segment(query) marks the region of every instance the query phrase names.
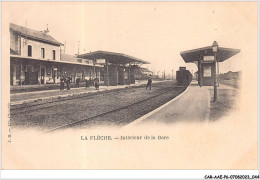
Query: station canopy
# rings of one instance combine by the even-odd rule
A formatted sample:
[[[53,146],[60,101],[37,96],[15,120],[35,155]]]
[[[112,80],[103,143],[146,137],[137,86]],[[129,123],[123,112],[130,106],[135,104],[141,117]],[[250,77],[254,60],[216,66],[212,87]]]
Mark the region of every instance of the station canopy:
[[[207,46],[209,47],[205,47],[191,50],[180,52],[180,54],[186,63],[191,62],[198,61],[204,57],[201,56],[214,56],[214,53],[212,49],[212,46]],[[226,60],[231,57],[240,52],[240,50],[238,49],[234,49],[228,48],[218,47],[217,54],[217,58],[218,62],[222,62]]]
[[[150,69],[144,68],[140,68],[140,71],[149,73],[153,71],[148,70]]]
[[[120,53],[109,52],[105,51],[96,51],[94,52],[93,52],[77,55],[78,58],[88,59],[90,60],[105,59],[109,61],[109,63],[118,64],[136,63],[137,64],[150,64],[150,62],[145,61],[131,56]]]

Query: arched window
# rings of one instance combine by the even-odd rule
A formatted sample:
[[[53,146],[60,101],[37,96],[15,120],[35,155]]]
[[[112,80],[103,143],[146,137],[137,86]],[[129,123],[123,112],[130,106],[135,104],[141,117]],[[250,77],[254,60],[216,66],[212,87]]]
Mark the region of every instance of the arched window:
[[[54,60],[56,59],[56,55],[55,50],[52,50],[53,61]]]
[[[30,45],[28,45],[28,56],[31,57],[32,57],[32,46]]]

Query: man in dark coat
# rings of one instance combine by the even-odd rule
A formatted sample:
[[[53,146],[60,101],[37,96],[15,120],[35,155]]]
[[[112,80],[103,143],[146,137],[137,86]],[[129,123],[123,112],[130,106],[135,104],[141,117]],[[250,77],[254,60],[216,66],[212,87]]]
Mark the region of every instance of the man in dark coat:
[[[64,78],[60,78],[60,90],[64,90]]]
[[[76,88],[79,88],[80,79],[81,78],[77,77],[76,82]]]
[[[148,83],[147,81],[146,91],[149,86],[149,90],[151,90],[151,87],[152,81],[151,77],[148,77]]]
[[[95,78],[94,83],[96,90],[100,91],[99,90],[99,83],[98,78]]]
[[[90,85],[90,80],[88,79],[86,79],[86,87],[87,89]]]
[[[71,78],[67,77],[65,82],[67,86],[67,90],[70,90],[70,79]]]

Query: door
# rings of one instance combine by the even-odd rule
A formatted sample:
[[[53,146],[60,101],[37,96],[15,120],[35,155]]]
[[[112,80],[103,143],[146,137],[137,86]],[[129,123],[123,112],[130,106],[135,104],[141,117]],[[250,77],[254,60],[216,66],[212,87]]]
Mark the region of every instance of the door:
[[[41,68],[41,84],[44,84],[45,80],[45,68]]]
[[[56,83],[57,72],[57,68],[53,68],[52,74],[53,78],[52,76],[53,80],[53,83]]]
[[[25,71],[25,85],[30,85],[31,83],[30,78],[31,80],[31,74],[32,70],[30,65],[26,65],[25,68],[26,66]]]

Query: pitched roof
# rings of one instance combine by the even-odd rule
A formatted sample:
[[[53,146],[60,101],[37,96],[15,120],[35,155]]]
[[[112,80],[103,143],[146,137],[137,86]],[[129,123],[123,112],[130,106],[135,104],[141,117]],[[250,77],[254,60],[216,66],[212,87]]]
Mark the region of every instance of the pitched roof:
[[[180,54],[186,63],[188,62],[192,62],[199,61],[202,57],[203,56],[213,56],[214,54],[212,50],[212,46],[208,46],[206,47],[184,51],[180,52]],[[226,60],[231,57],[240,52],[240,50],[239,49],[235,49],[229,48],[218,47],[217,58],[218,61],[221,62],[225,61]]]
[[[74,62],[78,62],[76,56],[72,55],[66,54],[61,53],[61,61],[65,61]]]
[[[124,64],[132,62],[140,63],[145,64],[150,64],[150,62],[145,61],[131,56],[120,53],[111,52],[105,51],[97,51],[93,52],[77,55],[77,57],[82,58],[91,59],[89,60],[104,59],[109,60],[110,63],[113,63],[118,64],[116,63]]]
[[[63,45],[63,44],[56,40],[54,38],[47,34],[41,31],[34,30],[21,26],[11,23],[10,24],[10,29],[18,33],[22,36],[23,36],[37,40],[43,41],[49,43],[57,45]]]

